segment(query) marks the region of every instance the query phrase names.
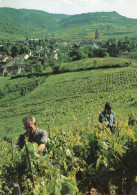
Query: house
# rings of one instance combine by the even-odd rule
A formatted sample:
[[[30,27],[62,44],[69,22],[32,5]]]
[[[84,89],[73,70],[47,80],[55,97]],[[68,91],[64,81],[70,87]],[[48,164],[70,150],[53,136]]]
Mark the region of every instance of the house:
[[[38,39],[30,39],[30,41],[34,41],[38,42],[40,40]]]
[[[21,45],[26,43],[26,41],[17,41],[13,44]]]
[[[29,55],[30,56],[32,56],[32,52],[30,50]]]
[[[5,62],[9,59],[9,55],[8,57],[7,54],[4,52],[0,52],[0,60],[4,62]]]
[[[22,68],[20,66],[14,65],[12,66],[8,66],[4,67],[4,74],[11,75],[15,72],[18,72],[16,73],[21,74]]]
[[[26,64],[24,63],[18,62],[20,63],[16,63],[13,65],[21,67],[23,70],[25,68]]]
[[[58,58],[58,54],[56,50],[54,50],[51,55],[50,58],[53,59],[57,60]]]
[[[3,62],[7,62],[7,61],[9,58],[10,57],[6,56],[3,58]]]
[[[63,41],[57,41],[57,42],[58,47],[65,47],[69,45],[69,42]]]
[[[35,52],[33,55],[33,57],[40,57],[41,53],[40,55],[40,52]]]
[[[29,54],[23,54],[19,56],[18,55],[19,59],[21,59],[25,60],[29,59],[30,55],[29,57]]]
[[[6,61],[6,66],[13,66],[15,62],[14,60],[8,59],[10,60]]]

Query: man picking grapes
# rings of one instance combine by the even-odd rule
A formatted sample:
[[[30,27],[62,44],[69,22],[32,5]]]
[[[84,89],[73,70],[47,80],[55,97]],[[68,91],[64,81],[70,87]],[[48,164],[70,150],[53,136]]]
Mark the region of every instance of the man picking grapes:
[[[105,107],[104,111],[100,113],[99,118],[99,122],[104,124],[104,122],[108,122],[108,128],[109,126],[112,131],[113,124],[117,124],[116,118],[114,113],[112,111],[112,105],[111,107],[110,103],[107,102],[105,105]]]
[[[31,116],[27,116],[29,117],[24,117],[22,121],[23,121],[24,126],[26,130],[26,132],[20,135],[19,140],[17,144],[18,145],[20,149],[22,149],[25,143],[25,137],[28,137],[28,141],[32,143],[33,142],[37,143],[38,145],[37,153],[39,153],[41,151],[46,151],[46,146],[48,138],[47,136],[47,132],[44,130],[40,130],[42,129],[37,128],[37,124],[35,118]]]

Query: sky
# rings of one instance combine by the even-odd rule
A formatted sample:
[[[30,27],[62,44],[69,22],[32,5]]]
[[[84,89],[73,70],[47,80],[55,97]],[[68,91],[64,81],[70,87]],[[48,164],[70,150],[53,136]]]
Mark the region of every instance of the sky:
[[[125,16],[129,18],[136,18],[137,20],[137,0],[0,0],[0,7],[10,7],[19,9],[23,8],[27,9],[31,9],[42,10],[51,13],[67,14],[72,15],[90,12],[112,11],[116,11],[117,12],[121,15]]]

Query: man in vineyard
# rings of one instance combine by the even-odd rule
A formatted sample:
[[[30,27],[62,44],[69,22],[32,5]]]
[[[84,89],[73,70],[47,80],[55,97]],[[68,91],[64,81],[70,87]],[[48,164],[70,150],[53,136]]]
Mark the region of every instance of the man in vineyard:
[[[110,103],[107,102],[105,105],[105,107],[104,111],[100,113],[99,118],[99,122],[104,124],[104,122],[108,122],[108,128],[109,126],[112,131],[113,124],[117,124],[116,118],[114,113],[112,111],[112,105],[111,107]]]
[[[17,144],[19,147],[19,149],[22,149],[25,143],[25,137],[29,136],[28,137],[28,141],[32,143],[33,142],[37,143],[38,145],[37,153],[39,153],[41,151],[45,152],[46,150],[46,146],[48,138],[47,136],[47,132],[44,130],[42,130],[37,128],[37,124],[35,118],[31,116],[27,116],[29,117],[24,117],[22,121],[23,121],[24,126],[26,130],[26,132],[20,135],[19,140]]]

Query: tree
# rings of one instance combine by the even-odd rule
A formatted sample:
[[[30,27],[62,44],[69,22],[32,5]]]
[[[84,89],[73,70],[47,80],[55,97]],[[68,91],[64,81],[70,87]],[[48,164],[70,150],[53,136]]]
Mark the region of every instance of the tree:
[[[14,45],[11,49],[11,55],[12,57],[16,57],[20,52],[20,48],[18,46]]]
[[[20,53],[18,54],[28,54],[30,50],[29,50],[28,46],[22,45],[20,47]]]
[[[117,57],[119,54],[119,47],[114,43],[112,43],[108,48],[107,52],[109,53],[111,57]]]
[[[90,59],[91,58],[94,56],[93,51],[93,47],[90,46],[85,48],[85,51]]]
[[[43,68],[42,64],[38,62],[35,67],[36,72],[38,73],[42,73],[43,72]]]
[[[130,52],[131,51],[130,46],[130,45],[126,43],[125,45],[124,43],[121,49],[124,51],[126,51]]]
[[[93,50],[94,57],[98,57],[102,58],[107,56],[108,55],[106,51],[104,50],[106,49],[98,48]]]
[[[10,55],[10,48],[6,45],[4,45],[1,49],[1,51],[7,53],[5,54]]]
[[[60,68],[59,65],[56,64],[56,65],[52,67],[52,72],[56,74],[60,72]]]
[[[79,49],[77,50],[75,49],[70,52],[70,56],[72,59],[72,61],[75,61],[87,58],[89,56],[85,53],[84,52],[84,51]]]
[[[36,72],[33,66],[31,66],[29,70],[30,74],[34,74]]]

